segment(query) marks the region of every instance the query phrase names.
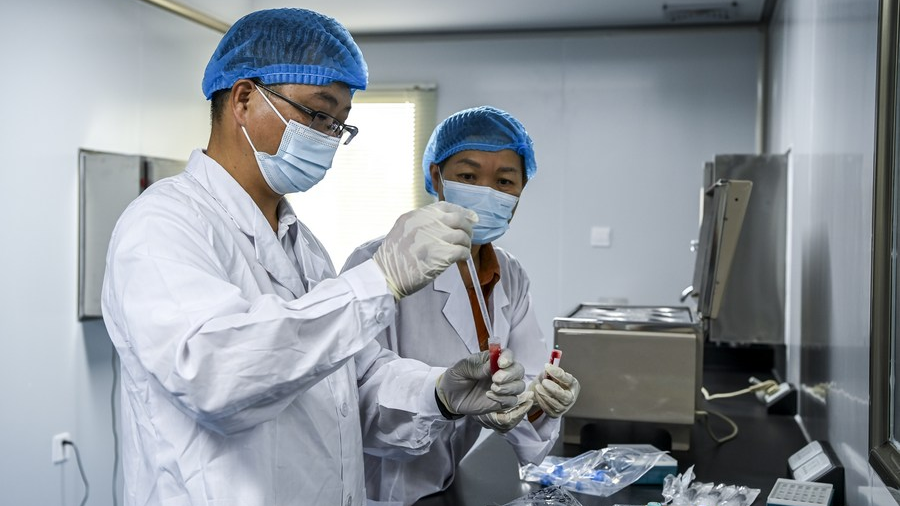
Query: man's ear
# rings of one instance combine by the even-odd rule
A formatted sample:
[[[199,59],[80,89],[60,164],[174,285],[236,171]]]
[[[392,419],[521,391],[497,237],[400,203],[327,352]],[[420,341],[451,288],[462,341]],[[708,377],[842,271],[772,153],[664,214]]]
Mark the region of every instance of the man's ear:
[[[252,81],[245,79],[240,79],[232,86],[227,108],[231,112],[235,122],[240,126],[245,126],[247,123],[247,119],[249,112],[249,103],[252,93],[256,88]]]
[[[443,201],[443,186],[441,176],[441,169],[437,164],[433,163],[430,166],[430,171],[432,186],[438,195],[439,199]]]

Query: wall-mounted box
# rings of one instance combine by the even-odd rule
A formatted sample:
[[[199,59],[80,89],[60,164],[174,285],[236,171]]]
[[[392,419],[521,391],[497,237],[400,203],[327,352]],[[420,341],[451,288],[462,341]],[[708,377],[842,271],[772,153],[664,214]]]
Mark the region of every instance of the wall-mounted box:
[[[138,155],[131,155],[101,152],[81,149],[79,153],[79,191],[78,316],[79,320],[102,317],[100,299],[107,249],[112,232],[119,217],[124,210],[147,186],[160,179],[179,173],[184,169],[186,162]]]

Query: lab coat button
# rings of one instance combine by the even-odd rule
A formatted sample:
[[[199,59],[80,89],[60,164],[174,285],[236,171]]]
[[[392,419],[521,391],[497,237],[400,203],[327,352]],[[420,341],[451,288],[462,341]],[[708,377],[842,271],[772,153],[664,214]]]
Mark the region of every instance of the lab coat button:
[[[375,319],[378,324],[379,322],[379,324],[384,322],[385,316],[383,311],[380,311],[376,314]]]
[[[349,412],[349,407],[348,405],[345,401],[343,404],[342,402],[340,409],[341,415],[345,417],[347,416]]]
[[[352,495],[351,495],[347,497],[346,506],[351,506],[352,504]]]

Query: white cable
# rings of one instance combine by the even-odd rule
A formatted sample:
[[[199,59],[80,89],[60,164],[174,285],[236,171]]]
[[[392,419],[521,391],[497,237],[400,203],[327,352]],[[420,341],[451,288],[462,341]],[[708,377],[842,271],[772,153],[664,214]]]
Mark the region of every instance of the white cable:
[[[721,413],[713,410],[709,410],[707,411],[696,411],[697,416],[698,415],[704,416],[704,424],[707,431],[711,438],[716,442],[720,444],[731,440],[737,437],[739,430],[737,424],[728,417]],[[727,423],[732,427],[732,432],[728,435],[721,438],[717,437],[713,432],[709,424],[709,415],[715,415]]]
[[[767,390],[773,387],[777,388],[779,384],[772,380],[768,380],[761,382],[744,389],[738,391],[726,393],[722,393],[710,395],[704,386],[701,388],[701,392],[707,401],[723,398],[729,398],[754,392],[758,390]]]

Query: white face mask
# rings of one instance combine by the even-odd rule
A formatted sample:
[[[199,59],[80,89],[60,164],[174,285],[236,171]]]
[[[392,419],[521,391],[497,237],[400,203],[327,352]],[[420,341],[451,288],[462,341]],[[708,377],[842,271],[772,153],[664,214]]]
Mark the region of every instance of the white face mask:
[[[257,151],[243,125],[241,127],[254,152],[257,161],[264,178],[272,190],[280,195],[307,191],[324,178],[326,171],[330,168],[335,154],[340,142],[339,138],[326,135],[292,120],[288,122],[278,111],[262,91],[257,88],[257,90],[286,126],[279,148],[275,155]]]
[[[479,220],[473,227],[472,244],[486,244],[499,238],[508,230],[513,211],[518,201],[517,197],[496,190],[486,186],[444,181],[441,177],[444,199],[449,202],[471,210],[477,213]]]

